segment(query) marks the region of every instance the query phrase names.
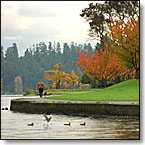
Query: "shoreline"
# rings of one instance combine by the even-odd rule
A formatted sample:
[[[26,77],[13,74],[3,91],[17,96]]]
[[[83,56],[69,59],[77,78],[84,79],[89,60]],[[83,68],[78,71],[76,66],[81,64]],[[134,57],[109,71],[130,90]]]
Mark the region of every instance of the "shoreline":
[[[138,103],[136,102],[122,102],[124,101],[118,102],[114,102],[116,101],[110,102],[106,102],[102,101],[98,102],[90,101],[70,101],[56,100],[52,100],[41,98],[18,98],[20,99],[15,99],[11,100],[10,110],[16,112],[24,113],[39,114],[45,113],[48,114],[54,113],[55,114],[76,115],[90,115],[88,114],[97,115],[108,115],[113,116],[111,115],[122,116],[139,116],[140,108]]]

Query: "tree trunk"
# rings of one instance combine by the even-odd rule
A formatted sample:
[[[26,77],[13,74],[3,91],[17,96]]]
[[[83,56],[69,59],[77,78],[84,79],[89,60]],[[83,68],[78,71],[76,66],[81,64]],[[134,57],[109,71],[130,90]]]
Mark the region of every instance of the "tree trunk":
[[[56,85],[56,89],[60,89],[60,80],[58,80]]]

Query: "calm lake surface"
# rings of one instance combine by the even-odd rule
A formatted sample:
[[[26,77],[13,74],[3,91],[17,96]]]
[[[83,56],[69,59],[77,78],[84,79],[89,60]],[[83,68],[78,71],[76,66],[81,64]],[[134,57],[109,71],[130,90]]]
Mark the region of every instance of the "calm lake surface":
[[[52,118],[48,125],[47,124],[42,114],[31,114],[19,113],[15,113],[9,110],[1,110],[1,138],[4,139],[138,139],[139,137],[139,118],[135,117],[125,117],[119,116],[121,117],[113,116],[90,116],[86,117],[76,116],[58,115],[52,114]],[[10,108],[10,100],[13,99],[19,98],[20,97],[12,96],[1,96],[1,108],[6,107]],[[72,122],[70,126],[65,126],[64,124],[68,122]],[[28,124],[33,122],[35,124],[32,126],[28,126]],[[81,126],[80,123],[82,123],[85,122],[86,124],[85,126]]]

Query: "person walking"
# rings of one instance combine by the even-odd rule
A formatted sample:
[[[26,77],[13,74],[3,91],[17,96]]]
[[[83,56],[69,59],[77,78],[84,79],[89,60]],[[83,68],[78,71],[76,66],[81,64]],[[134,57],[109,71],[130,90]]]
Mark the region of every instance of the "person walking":
[[[37,90],[38,88],[40,98],[44,97],[43,96],[44,84],[43,82],[38,82],[37,85]]]

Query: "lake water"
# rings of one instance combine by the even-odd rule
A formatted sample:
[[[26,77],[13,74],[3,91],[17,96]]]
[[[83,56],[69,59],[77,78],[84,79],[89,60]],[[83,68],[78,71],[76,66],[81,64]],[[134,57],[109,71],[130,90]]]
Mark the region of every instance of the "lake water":
[[[1,138],[4,139],[138,139],[139,137],[139,118],[135,117],[127,117],[119,116],[121,117],[113,116],[90,116],[86,117],[76,116],[58,115],[52,114],[52,118],[48,125],[45,120],[45,118],[41,115],[43,114],[31,114],[19,113],[15,113],[9,110],[1,110]],[[10,100],[18,98],[19,97],[13,96],[2,96],[1,99],[1,108],[6,107],[10,108]],[[72,123],[71,124],[70,126],[63,125],[68,122]],[[28,124],[33,122],[35,124],[32,126],[28,126]],[[85,122],[86,124],[85,126],[81,126],[80,123],[82,123]]]

